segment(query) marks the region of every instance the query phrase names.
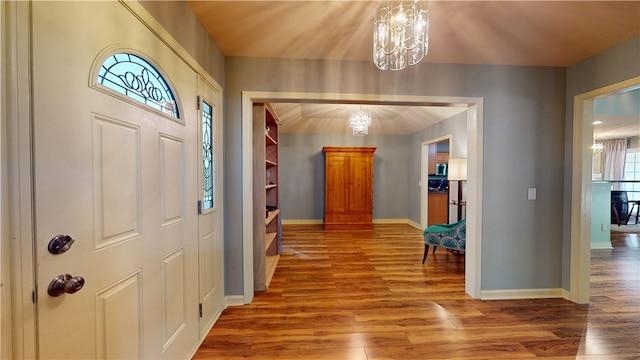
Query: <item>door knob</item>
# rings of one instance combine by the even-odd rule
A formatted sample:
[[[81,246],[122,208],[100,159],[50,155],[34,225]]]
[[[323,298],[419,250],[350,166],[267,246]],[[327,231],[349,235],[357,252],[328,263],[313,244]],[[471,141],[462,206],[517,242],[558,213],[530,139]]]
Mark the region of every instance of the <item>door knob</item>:
[[[66,293],[72,294],[80,290],[84,286],[85,280],[79,276],[73,277],[69,274],[62,274],[54,278],[49,285],[48,290],[48,294],[53,297],[60,296]]]

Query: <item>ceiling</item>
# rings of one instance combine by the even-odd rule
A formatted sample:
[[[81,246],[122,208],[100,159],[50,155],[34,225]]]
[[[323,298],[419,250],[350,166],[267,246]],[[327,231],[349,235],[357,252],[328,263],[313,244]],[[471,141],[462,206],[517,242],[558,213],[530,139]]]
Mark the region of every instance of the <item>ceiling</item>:
[[[556,66],[571,65],[640,35],[640,1],[481,1],[433,0],[429,2],[430,18],[430,40],[429,53],[419,65],[437,63]],[[188,1],[189,5],[225,56],[362,61],[372,61],[372,17],[378,1],[351,0],[221,1]],[[281,132],[319,132],[334,133],[349,132],[347,118],[357,105],[317,104],[272,104],[282,122]],[[415,107],[363,105],[364,109],[371,112],[373,120],[370,133],[389,133],[406,134],[431,125],[462,110],[455,107]],[[624,119],[616,115],[613,120],[624,123],[615,126],[626,126],[639,119],[635,117]],[[604,129],[609,125],[603,124],[597,130]]]

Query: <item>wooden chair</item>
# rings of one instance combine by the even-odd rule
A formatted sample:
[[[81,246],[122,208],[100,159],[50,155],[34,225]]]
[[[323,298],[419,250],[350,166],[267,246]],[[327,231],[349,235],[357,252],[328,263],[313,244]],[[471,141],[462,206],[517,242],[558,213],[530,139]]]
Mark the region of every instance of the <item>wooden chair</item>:
[[[611,190],[612,215],[611,223],[619,226],[624,224],[625,226],[628,222],[629,218],[629,203],[627,193],[626,191]]]

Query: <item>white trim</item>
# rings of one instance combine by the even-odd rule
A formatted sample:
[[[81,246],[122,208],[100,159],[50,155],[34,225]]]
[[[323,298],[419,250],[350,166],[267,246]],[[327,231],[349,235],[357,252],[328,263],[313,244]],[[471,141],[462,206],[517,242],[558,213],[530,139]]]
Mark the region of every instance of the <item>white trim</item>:
[[[407,218],[386,218],[382,219],[374,219],[371,221],[375,224],[408,224],[414,226],[415,222]],[[417,228],[421,228],[420,227],[419,223]]]
[[[242,213],[243,273],[243,302],[248,305],[253,300],[254,290],[253,249],[253,165],[253,110],[253,102],[247,93],[242,92],[242,141]]]
[[[242,91],[242,161],[243,247],[243,283],[245,304],[251,302],[253,295],[253,215],[252,166],[253,162],[252,121],[252,103],[287,102],[311,102],[315,101],[339,103],[356,102],[379,104],[388,104],[401,103],[405,105],[427,106],[435,104],[467,107],[467,148],[468,168],[467,197],[468,201],[467,214],[467,255],[465,259],[465,291],[474,298],[480,298],[482,268],[481,264],[482,174],[482,146],[483,98],[475,97],[443,97],[367,94],[314,93]]]
[[[10,239],[9,224],[10,217],[8,213],[8,169],[6,148],[7,136],[5,128],[8,122],[7,111],[8,94],[7,79],[9,75],[5,70],[0,73],[0,359],[9,358],[13,358],[12,351],[12,335],[11,320],[12,316],[11,309],[11,290],[10,251],[11,247],[9,239]],[[8,69],[7,58],[8,49],[6,35],[6,31],[10,28],[5,26],[0,26],[0,69]],[[6,2],[0,2],[0,19],[4,20],[6,15],[5,6]]]
[[[563,298],[563,289],[559,288],[551,288],[547,289],[525,289],[503,290],[482,290],[480,298],[483,300],[501,300],[524,299],[549,298]]]
[[[585,304],[589,302],[590,273],[591,235],[590,231],[591,223],[592,175],[592,152],[590,148],[592,144],[593,130],[592,122],[594,105],[594,99],[601,96],[635,86],[640,85],[640,77],[636,77],[575,96],[574,101],[572,149],[571,220],[570,281],[567,299],[580,304]]]
[[[225,308],[231,306],[241,306],[245,305],[244,298],[242,295],[233,295],[231,296],[226,296],[225,299]]]
[[[591,246],[590,249],[593,250],[610,250],[614,248],[612,247],[610,242],[591,242]]]
[[[10,235],[14,245],[11,255],[12,320],[13,358],[37,358],[36,337],[36,309],[32,299],[35,275],[33,216],[33,203],[31,149],[31,87],[31,52],[30,2],[12,1],[6,3],[8,36],[7,41],[8,60],[7,83],[7,134],[9,155],[8,160],[8,182],[10,198],[9,219],[13,231]]]
[[[407,220],[407,224],[410,225],[419,230],[423,230],[423,227],[418,223],[412,220],[408,219]]]
[[[481,289],[482,269],[481,263],[482,257],[482,212],[483,194],[482,190],[483,182],[483,99],[479,97],[478,101],[470,105],[467,111],[467,169],[468,173],[467,188],[467,207],[466,238],[465,275],[465,289],[466,293],[475,298],[479,298]]]

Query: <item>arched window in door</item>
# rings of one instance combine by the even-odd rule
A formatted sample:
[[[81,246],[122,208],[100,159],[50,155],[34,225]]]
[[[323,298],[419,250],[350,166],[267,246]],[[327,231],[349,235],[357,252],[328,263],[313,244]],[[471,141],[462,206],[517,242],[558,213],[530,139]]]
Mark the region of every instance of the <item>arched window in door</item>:
[[[172,117],[180,120],[180,115],[176,99],[169,83],[151,63],[139,56],[131,53],[117,53],[110,56],[104,61],[99,69],[96,82],[105,86],[125,96],[135,100]]]

